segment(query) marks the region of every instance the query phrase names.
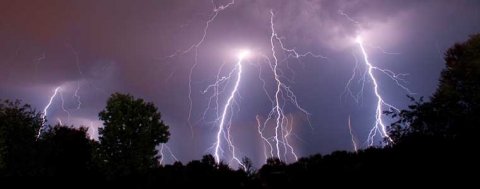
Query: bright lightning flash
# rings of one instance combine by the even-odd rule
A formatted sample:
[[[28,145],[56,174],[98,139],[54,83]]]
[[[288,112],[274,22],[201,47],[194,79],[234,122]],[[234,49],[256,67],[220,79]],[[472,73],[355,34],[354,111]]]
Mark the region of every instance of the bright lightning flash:
[[[370,63],[369,59],[364,47],[363,40],[360,36],[356,36],[356,43],[358,43],[361,51],[364,58],[364,62],[367,67],[367,72],[369,77],[373,82],[374,88],[374,92],[377,99],[375,115],[375,123],[369,134],[367,141],[370,146],[373,145],[375,135],[378,133],[380,134],[382,138],[387,138],[390,142],[394,142],[389,136],[386,130],[386,127],[382,118],[383,111],[382,106],[386,106],[392,109],[399,111],[398,109],[390,104],[385,102],[383,98],[379,92],[378,82],[373,73],[374,70],[378,70],[394,79],[398,85],[398,80],[392,76],[392,71],[375,67]],[[405,89],[407,88],[401,86]]]
[[[355,100],[358,104],[359,98],[362,97],[365,84],[367,77],[372,81],[373,85],[373,91],[377,100],[376,102],[375,117],[375,123],[373,127],[370,131],[366,143],[370,146],[372,146],[374,142],[374,138],[378,132],[381,137],[386,139],[393,143],[394,142],[387,133],[385,123],[383,119],[384,106],[391,110],[399,111],[399,109],[390,104],[386,102],[382,96],[379,91],[379,84],[378,79],[374,76],[374,71],[378,71],[384,74],[392,79],[397,85],[410,94],[414,94],[405,86],[401,83],[408,83],[401,77],[409,74],[396,74],[392,71],[387,69],[383,69],[373,66],[369,59],[368,53],[366,52],[363,38],[359,35],[357,35],[354,41],[358,44],[366,67],[365,71],[360,79],[361,83],[361,88],[356,96],[348,89],[352,81],[355,76],[356,70],[359,69],[357,58],[354,53],[354,56],[356,63],[352,76],[347,83],[345,88],[345,92],[349,92],[350,94]],[[360,27],[361,25],[359,21],[355,20],[348,15],[342,11],[338,12],[343,16],[344,16],[350,21]],[[392,53],[386,52],[382,47],[377,46],[367,45],[375,49],[378,49],[385,54],[396,55],[401,53]],[[349,119],[349,127],[351,132],[351,127],[350,116]],[[352,141],[356,147],[356,145],[352,137]]]
[[[49,101],[47,105],[45,107],[43,111],[42,122],[41,126],[40,127],[39,131],[37,135],[37,140],[39,137],[41,132],[44,125],[45,125],[46,119],[48,113],[48,109],[52,103],[60,88],[60,86],[56,88],[53,95],[51,96]]]
[[[218,130],[216,136],[216,141],[214,145],[214,156],[217,163],[221,162],[221,158],[223,151],[221,146],[222,136],[227,141],[229,148],[232,154],[232,158],[237,161],[242,167],[243,165],[240,160],[235,155],[235,147],[233,144],[233,139],[230,133],[231,123],[231,119],[233,115],[232,108],[233,103],[237,104],[235,101],[236,94],[238,93],[238,87],[239,87],[242,75],[242,61],[251,53],[247,50],[243,50],[238,55],[238,61],[231,73],[230,71],[229,79],[231,74],[236,71],[237,75],[233,90],[231,92],[220,116],[217,120],[219,120]],[[230,114],[228,113],[230,109]]]
[[[265,93],[272,103],[272,107],[267,117],[262,124],[258,114],[256,118],[258,126],[258,132],[263,141],[265,158],[274,157],[287,161],[287,154],[291,154],[298,161],[298,157],[293,146],[289,143],[289,137],[294,135],[292,133],[293,125],[293,116],[286,117],[284,108],[287,103],[293,104],[291,105],[306,115],[308,121],[310,124],[309,116],[311,114],[301,107],[298,102],[296,96],[291,89],[282,79],[290,80],[284,74],[280,67],[280,63],[287,60],[289,58],[299,59],[308,55],[317,58],[329,59],[321,55],[317,55],[310,52],[300,54],[294,49],[290,49],[286,48],[282,41],[282,37],[279,37],[275,30],[273,19],[275,15],[271,9],[271,15],[270,22],[271,30],[270,43],[273,60],[272,60],[266,55],[263,56],[268,64],[273,74],[275,81],[275,93],[272,95],[265,89],[266,82],[259,74],[260,79],[264,84],[263,88]],[[274,126],[274,132],[273,137],[268,137],[265,133],[269,124],[273,122]],[[277,56],[276,43],[285,54],[285,60],[280,60]],[[289,67],[287,62],[286,67],[294,74],[293,70]]]
[[[161,59],[168,58],[174,58],[178,56],[179,55],[183,55],[191,52],[192,50],[194,53],[194,61],[191,67],[190,66],[188,89],[189,109],[187,117],[187,123],[189,126],[191,130],[192,138],[193,140],[193,126],[191,123],[192,110],[193,106],[192,93],[192,76],[198,62],[198,50],[199,48],[203,43],[208,33],[209,32],[207,32],[210,26],[211,22],[213,22],[220,12],[226,9],[235,3],[235,0],[233,0],[227,4],[218,6],[215,4],[214,0],[212,0],[211,3],[213,5],[213,9],[212,13],[208,16],[209,18],[204,27],[202,36],[199,41],[195,44],[191,45],[188,49],[184,50],[178,50],[174,53],[163,58]],[[172,76],[170,74],[169,78]],[[184,27],[183,25],[180,27]]]

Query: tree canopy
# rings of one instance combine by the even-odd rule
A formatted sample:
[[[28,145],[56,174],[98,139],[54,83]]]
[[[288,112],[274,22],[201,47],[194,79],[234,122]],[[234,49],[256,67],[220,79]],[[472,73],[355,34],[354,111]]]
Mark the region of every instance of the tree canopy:
[[[27,104],[22,104],[20,100],[14,101],[5,100],[0,102],[0,171],[8,175],[27,175],[33,168],[34,164],[30,159],[35,156],[35,152],[34,148],[36,135],[42,124],[43,120],[40,113]]]
[[[427,136],[434,137],[432,136],[451,139],[460,138],[463,140],[468,140],[478,133],[480,122],[480,90],[480,34],[470,35],[468,41],[461,43],[457,43],[447,50],[445,54],[445,68],[441,73],[439,81],[439,86],[428,102],[424,102],[422,98],[418,101],[411,97],[409,98],[415,103],[409,106],[409,110],[404,110],[399,113],[390,112],[388,113],[399,118],[397,122],[393,123],[390,128],[390,133],[395,141],[410,140],[416,137]]]
[[[105,162],[107,171],[111,174],[120,175],[127,175],[131,173],[139,173],[158,165],[158,152],[155,147],[160,144],[168,141],[170,134],[168,130],[169,127],[162,122],[161,115],[156,106],[151,102],[146,102],[142,99],[136,99],[132,96],[128,94],[114,93],[107,101],[106,109],[99,113],[100,120],[104,121],[104,127],[99,129],[99,138],[102,158]]]
[[[42,165],[46,170],[48,174],[68,178],[66,177],[84,176],[89,173],[87,170],[92,162],[92,142],[88,137],[87,130],[85,127],[75,128],[72,126],[69,127],[58,124],[54,126],[48,126],[41,135],[39,142],[40,155],[39,158],[43,158],[44,165]]]

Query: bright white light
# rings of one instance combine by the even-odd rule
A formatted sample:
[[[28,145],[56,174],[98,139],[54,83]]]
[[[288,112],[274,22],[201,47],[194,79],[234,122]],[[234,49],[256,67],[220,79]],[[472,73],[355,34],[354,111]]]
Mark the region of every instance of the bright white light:
[[[249,55],[250,53],[250,51],[248,50],[244,50],[240,51],[240,53],[238,54],[238,58],[241,59],[242,59]]]
[[[356,43],[362,44],[362,38],[359,36],[357,36],[356,39]]]

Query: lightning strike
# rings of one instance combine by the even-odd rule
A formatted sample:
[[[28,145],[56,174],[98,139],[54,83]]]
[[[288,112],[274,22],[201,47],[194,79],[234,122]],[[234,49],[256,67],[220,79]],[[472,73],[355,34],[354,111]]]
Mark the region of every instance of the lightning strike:
[[[348,117],[348,123],[349,131],[351,138],[352,143],[354,148],[354,151],[357,152],[358,148],[357,144],[355,140],[355,138],[353,134],[351,123],[350,114]]]
[[[354,99],[356,103],[359,103],[359,99],[362,97],[363,93],[363,89],[365,85],[365,79],[364,79],[367,72],[365,72],[360,80],[362,82],[361,89],[357,94],[353,94],[353,91],[349,89],[352,82],[356,76],[357,70],[360,71],[359,65],[358,64],[358,60],[354,52],[352,54],[355,60],[355,64],[351,78],[348,80],[346,85],[344,91],[340,97],[340,101],[342,97],[342,96],[348,92],[353,99]]]
[[[268,159],[270,157],[274,157],[273,152],[274,154],[273,149],[274,149],[272,145],[267,138],[263,134],[266,127],[266,123],[268,122],[264,122],[264,124],[261,124],[260,117],[258,114],[256,117],[257,125],[258,123],[257,129],[258,127],[258,133],[260,137],[261,137],[264,142],[263,141],[264,151],[265,159]],[[270,153],[268,155],[267,151],[269,149]],[[269,147],[268,149],[266,145],[270,146]]]
[[[60,90],[59,94],[60,92],[60,97],[62,102],[61,105],[62,110],[65,112],[66,112],[67,116],[67,122],[71,121],[70,120],[70,115],[71,115],[69,111],[65,108],[65,103],[62,92]]]
[[[364,63],[366,64],[369,78],[373,81],[374,91],[375,95],[377,99],[375,115],[375,123],[369,134],[367,141],[370,146],[374,145],[373,144],[376,133],[380,133],[382,138],[387,138],[390,142],[394,142],[389,136],[386,130],[386,127],[382,118],[383,109],[381,107],[386,106],[392,109],[399,111],[397,108],[385,102],[379,92],[378,82],[373,73],[373,70],[378,70],[387,75],[390,76],[392,72],[390,70],[380,69],[373,66],[370,62],[368,58],[368,54],[366,52],[364,47],[362,38],[359,36],[357,36],[356,41],[359,45],[362,54],[364,58]],[[390,77],[397,81],[394,77]],[[405,89],[407,88],[400,85]]]
[[[345,13],[341,10],[337,11],[343,16],[344,16],[350,21],[354,23],[359,26],[360,26],[360,22],[352,18],[347,14]]]
[[[238,61],[234,68],[230,74],[231,75],[235,70],[237,74],[236,79],[233,90],[231,92],[220,116],[217,120],[220,119],[216,136],[216,141],[214,145],[214,156],[217,163],[221,162],[221,158],[223,151],[221,147],[221,139],[223,133],[223,138],[227,141],[229,148],[232,154],[232,159],[236,160],[239,164],[239,165],[243,166],[240,160],[235,155],[235,147],[232,140],[230,133],[231,123],[231,119],[233,112],[227,115],[229,110],[232,111],[232,104],[235,103],[235,97],[238,92],[238,88],[242,77],[242,62],[245,57],[249,54],[249,51],[241,51],[238,56]],[[226,117],[229,116],[229,119]]]
[[[300,57],[301,58],[308,56],[316,58],[329,59],[327,57],[309,52],[303,53],[299,53],[294,49],[286,48],[283,42],[283,37],[278,36],[275,30],[274,18],[275,16],[273,10],[270,10],[271,15],[270,20],[270,26],[271,32],[270,39],[271,53],[272,59],[265,55],[263,56],[273,74],[275,82],[275,91],[273,95],[270,94],[266,88],[266,81],[262,77],[262,70],[260,65],[257,66],[260,68],[259,78],[263,83],[263,89],[266,95],[273,105],[268,115],[265,120],[261,121],[259,115],[256,116],[257,126],[257,130],[261,139],[263,140],[265,158],[274,157],[288,161],[288,154],[291,154],[296,161],[298,157],[293,146],[289,140],[290,136],[298,136],[292,133],[293,127],[293,116],[286,117],[284,108],[288,102],[292,105],[306,116],[309,126],[313,131],[313,127],[311,126],[309,117],[311,114],[300,106],[294,93],[288,85],[281,80],[284,79],[292,83],[293,83],[293,79],[286,77],[280,66],[280,62],[286,62],[286,68],[291,71],[294,78],[295,72],[288,66],[288,59],[291,58],[297,59],[301,63]],[[269,126],[273,121],[273,136],[271,137],[265,136]],[[276,43],[284,54],[285,59],[280,60],[277,54]]]
[[[189,52],[194,51],[194,62],[192,66],[190,67],[188,89],[189,109],[187,117],[187,123],[190,127],[193,140],[193,126],[191,122],[192,110],[193,105],[192,94],[192,75],[197,65],[198,61],[198,49],[203,43],[207,35],[210,24],[213,22],[220,12],[226,9],[235,3],[235,0],[233,0],[227,4],[225,5],[221,5],[219,6],[215,5],[214,0],[211,1],[211,2],[213,6],[213,10],[211,14],[208,16],[210,17],[206,23],[204,28],[203,29],[203,34],[198,43],[195,44],[190,46],[190,47],[185,50],[178,50],[174,53],[163,58],[162,59],[168,58],[172,58],[189,53]]]
[[[74,55],[75,57],[75,61],[77,68],[78,74],[79,72],[79,76],[81,76],[83,81],[85,81],[85,78],[82,71],[81,70],[79,60],[79,56],[80,52],[77,52],[72,46],[68,45],[68,46]],[[77,99],[77,108],[74,110],[80,110],[81,106],[80,95],[79,97],[78,93],[80,89],[80,82],[77,82],[77,87],[73,96],[73,97]]]
[[[90,136],[90,140],[94,140],[95,128],[94,130],[93,122],[91,122],[90,125],[91,133],[89,134]]]
[[[80,95],[79,97],[78,93],[80,89],[80,82],[77,82],[77,87],[74,93],[73,98],[74,96],[77,100],[77,106],[75,110],[80,110],[81,106],[81,104],[82,104],[80,100]]]
[[[387,133],[385,124],[383,118],[384,106],[391,110],[400,111],[399,109],[392,105],[384,101],[384,99],[379,91],[379,84],[377,79],[374,74],[374,70],[384,74],[394,81],[401,88],[410,94],[414,94],[403,84],[407,83],[402,77],[409,74],[396,74],[392,71],[387,69],[383,69],[373,66],[369,59],[368,53],[366,51],[364,42],[361,36],[358,34],[355,39],[355,41],[358,45],[361,53],[363,57],[363,61],[366,67],[365,71],[360,79],[361,85],[361,89],[355,96],[349,88],[353,79],[358,68],[358,62],[357,58],[354,53],[355,63],[355,67],[352,76],[347,83],[344,93],[348,91],[358,104],[359,99],[362,97],[367,77],[372,81],[373,85],[373,91],[377,100],[375,107],[375,121],[374,125],[370,131],[366,143],[370,146],[372,146],[374,142],[374,138],[378,133],[381,137],[386,139],[393,143],[394,142]],[[338,12],[342,15],[346,17],[347,19],[355,24],[360,27],[360,22],[351,18],[350,16],[341,11]],[[397,55],[401,53],[393,53],[387,52],[382,48],[378,46],[369,45],[371,48],[378,49],[385,54],[390,54]],[[349,128],[351,128],[350,117],[349,115]]]
[[[270,20],[270,28],[271,30],[270,41],[272,60],[265,55],[263,56],[270,68],[273,74],[275,82],[275,93],[271,96],[266,89],[265,85],[265,81],[261,76],[261,68],[259,77],[263,84],[264,91],[273,105],[267,117],[262,124],[258,116],[257,117],[257,126],[258,132],[264,143],[264,152],[265,156],[276,157],[288,162],[287,154],[291,154],[296,161],[298,157],[292,144],[290,144],[289,137],[294,134],[292,133],[293,125],[293,117],[286,117],[284,108],[287,103],[288,102],[301,112],[306,115],[310,127],[313,131],[313,128],[310,123],[309,117],[311,114],[300,106],[294,93],[287,84],[282,81],[283,78],[291,82],[284,74],[279,65],[281,61],[277,56],[276,44],[278,44],[281,51],[286,52],[285,61],[289,58],[295,58],[301,62],[299,58],[310,56],[317,58],[329,59],[326,57],[321,55],[317,55],[311,52],[303,53],[299,53],[294,49],[290,49],[286,48],[282,41],[283,38],[278,36],[275,30],[274,19],[275,14],[270,10],[271,15]],[[266,137],[264,132],[265,132],[270,122],[275,123],[273,128],[274,132],[273,137]],[[288,65],[288,60],[287,62],[287,68],[294,74],[293,70]]]
[[[48,116],[48,109],[52,103],[53,101],[53,100],[57,94],[59,89],[60,89],[60,86],[56,88],[53,95],[51,96],[49,101],[47,105],[45,107],[43,111],[42,122],[41,126],[40,127],[39,131],[37,135],[37,140],[39,137],[43,127],[45,125],[47,114]]]
[[[63,126],[63,124],[60,118],[57,118],[58,124]]]
[[[161,145],[160,153],[159,151],[160,155],[160,164],[163,164],[164,158],[164,149],[166,148],[169,153],[171,158],[175,161],[179,161],[178,160],[174,154],[173,154],[171,150],[168,146],[167,144],[163,143]]]

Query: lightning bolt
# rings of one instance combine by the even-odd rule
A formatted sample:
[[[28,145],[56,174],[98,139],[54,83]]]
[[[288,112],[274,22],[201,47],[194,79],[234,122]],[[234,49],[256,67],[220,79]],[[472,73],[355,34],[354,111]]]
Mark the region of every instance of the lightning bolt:
[[[272,145],[267,138],[263,135],[266,126],[266,122],[265,121],[263,125],[260,120],[260,116],[258,115],[257,114],[256,119],[258,126],[257,125],[258,130],[258,133],[260,137],[261,137],[263,141],[264,151],[265,159],[267,159],[274,156],[273,153],[273,149],[274,149]],[[269,149],[270,153],[268,154],[267,155],[267,151]],[[268,145],[269,147],[267,150],[267,146],[265,146]]]
[[[81,106],[81,104],[82,104],[80,100],[80,95],[79,97],[78,93],[80,89],[80,82],[77,82],[77,87],[74,93],[73,98],[74,96],[77,100],[77,106],[75,110],[80,110]]]
[[[244,51],[239,54],[238,61],[234,69],[230,73],[228,79],[236,71],[237,76],[235,82],[234,87],[229,96],[226,103],[223,108],[223,110],[220,116],[217,120],[220,120],[218,127],[218,130],[216,136],[216,141],[213,147],[214,149],[214,156],[217,163],[220,163],[222,154],[223,151],[221,147],[222,136],[227,142],[230,150],[232,154],[232,159],[236,160],[240,166],[244,166],[239,159],[235,156],[235,146],[233,145],[232,136],[230,135],[231,121],[232,116],[233,112],[227,115],[228,112],[229,110],[232,111],[232,104],[235,103],[235,97],[237,93],[240,82],[242,78],[242,61],[249,53],[248,51]],[[227,120],[227,116],[229,117],[228,122]],[[222,78],[223,80],[228,78]],[[219,84],[218,80],[216,83]]]
[[[71,115],[69,111],[66,109],[64,103],[65,105],[65,103],[62,92],[60,90],[59,94],[60,92],[61,102],[62,100],[61,107],[64,112],[66,112],[67,116],[67,121],[68,123],[70,119],[70,115]]]
[[[162,143],[160,151],[161,156],[160,157],[160,164],[163,164],[164,158],[164,148],[165,150],[166,148],[169,153],[171,158],[175,160],[175,161],[179,161],[178,160],[174,154],[173,154],[171,150],[168,146],[167,144]]]
[[[193,139],[193,127],[191,123],[192,109],[193,105],[192,94],[192,75],[197,65],[198,61],[198,49],[203,43],[207,35],[210,24],[213,22],[220,12],[226,9],[235,3],[235,0],[233,0],[227,4],[225,5],[221,5],[217,7],[217,5],[215,5],[214,0],[211,1],[211,2],[213,6],[213,10],[211,14],[209,15],[210,19],[206,22],[205,26],[203,29],[203,34],[198,43],[191,45],[188,49],[184,50],[178,50],[174,53],[163,58],[161,59],[168,58],[173,58],[178,56],[179,55],[183,55],[188,53],[192,51],[194,52],[194,62],[192,66],[190,67],[188,89],[189,109],[187,117],[187,123],[190,127],[192,136]]]
[[[90,139],[93,140],[94,138],[95,130],[93,124],[93,122],[91,122],[90,125],[91,132],[90,135]]]
[[[387,138],[390,142],[394,142],[389,136],[386,130],[386,127],[382,118],[383,109],[382,108],[384,105],[399,112],[397,108],[384,101],[378,90],[379,90],[378,82],[373,74],[373,70],[378,70],[384,73],[389,76],[390,76],[391,71],[377,68],[372,65],[368,59],[368,55],[365,50],[361,36],[357,36],[356,42],[358,43],[364,58],[364,61],[367,67],[367,71],[368,75],[373,82],[374,90],[375,95],[377,99],[375,115],[376,120],[374,126],[371,130],[369,134],[367,142],[368,142],[370,146],[373,145],[373,141],[375,136],[378,131],[382,138]],[[394,80],[398,82],[395,78]]]
[[[326,57],[321,55],[317,55],[311,52],[303,53],[299,53],[294,49],[290,49],[286,48],[282,41],[283,38],[278,36],[275,30],[274,19],[275,15],[272,9],[270,11],[271,15],[270,20],[271,31],[270,40],[271,51],[273,59],[272,61],[267,55],[262,55],[268,64],[274,76],[276,90],[274,94],[270,95],[265,87],[266,83],[264,79],[261,76],[261,68],[260,71],[259,77],[263,84],[263,88],[265,93],[273,105],[267,117],[262,124],[258,114],[256,118],[257,122],[257,130],[264,143],[264,153],[266,158],[271,157],[276,157],[287,161],[287,154],[290,153],[297,161],[298,157],[293,146],[290,143],[289,138],[292,134],[293,126],[293,115],[289,118],[285,116],[284,107],[288,101],[297,109],[306,115],[310,127],[313,131],[313,128],[310,123],[309,117],[311,114],[300,106],[294,93],[287,84],[282,81],[282,78],[292,82],[283,73],[279,64],[282,61],[277,57],[276,44],[278,44],[281,50],[286,53],[284,61],[285,61],[289,58],[295,58],[301,62],[300,58],[307,56],[311,56],[315,58],[320,58],[329,59]],[[274,122],[274,132],[273,137],[267,137],[265,132],[270,122]],[[288,60],[287,62],[287,69],[294,73],[292,69],[288,65]]]
[[[63,124],[61,120],[62,119],[57,118],[58,124],[62,126],[63,126]]]
[[[60,89],[60,86],[56,88],[53,95],[51,96],[49,101],[47,105],[45,107],[43,111],[42,122],[41,126],[40,127],[39,131],[37,135],[37,140],[39,137],[43,127],[45,125],[47,114],[48,116],[48,109],[52,103],[53,101],[53,100],[57,94],[59,89]]]
[[[77,52],[71,45],[67,45],[70,49],[74,55],[75,57],[75,61],[77,68],[77,70],[79,74],[82,78],[83,81],[85,81],[85,78],[82,71],[81,70],[79,60],[79,56],[80,52]],[[75,110],[80,110],[81,106],[80,95],[79,97],[78,93],[80,89],[80,82],[77,82],[77,87],[74,93],[73,97],[77,99],[77,106]]]
[[[354,148],[354,151],[357,152],[358,148],[356,143],[355,138],[353,134],[351,123],[350,114],[348,117],[348,122],[349,132],[351,136],[351,140]]]
[[[348,92],[353,99],[354,99],[356,103],[359,103],[359,99],[362,97],[364,89],[365,83],[365,77],[367,72],[365,71],[360,80],[360,82],[362,82],[361,88],[357,94],[355,95],[354,95],[352,90],[350,90],[350,86],[352,82],[356,76],[357,70],[360,71],[361,71],[358,64],[358,60],[354,52],[352,54],[355,60],[355,66],[353,70],[353,73],[351,77],[348,81],[345,87],[344,91],[340,97],[340,101],[341,99],[341,97]]]
[[[402,77],[409,74],[396,74],[392,71],[387,69],[383,69],[373,66],[369,59],[368,54],[365,49],[365,45],[361,36],[357,35],[355,41],[358,45],[360,49],[366,69],[360,80],[362,82],[360,91],[355,95],[348,89],[353,79],[358,68],[358,61],[354,53],[355,62],[355,66],[352,77],[348,81],[344,92],[348,91],[358,104],[359,98],[362,97],[366,79],[368,78],[372,81],[373,85],[373,91],[377,100],[375,108],[375,121],[374,125],[370,131],[366,143],[370,146],[372,146],[374,142],[374,138],[378,133],[381,137],[386,139],[393,143],[394,141],[391,139],[386,130],[385,121],[383,120],[383,116],[384,106],[391,110],[400,111],[399,109],[389,103],[385,102],[384,98],[382,96],[379,91],[379,85],[378,79],[374,76],[374,71],[378,71],[384,74],[389,77],[401,88],[410,94],[415,94],[409,90],[403,83],[407,83]],[[354,23],[358,26],[361,26],[359,21],[353,19],[348,15],[341,11],[339,13],[344,16],[350,21]],[[368,45],[372,48],[377,49],[386,54],[392,54],[397,55],[401,53],[393,53],[387,52],[382,48],[378,46]],[[351,128],[350,117],[349,118],[349,128]]]

